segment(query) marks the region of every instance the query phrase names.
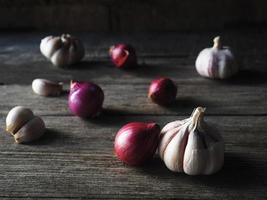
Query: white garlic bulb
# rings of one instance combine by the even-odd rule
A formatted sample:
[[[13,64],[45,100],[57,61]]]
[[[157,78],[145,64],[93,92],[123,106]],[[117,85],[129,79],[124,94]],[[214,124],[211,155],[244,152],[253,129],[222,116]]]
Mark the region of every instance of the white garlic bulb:
[[[230,77],[238,72],[238,66],[236,62],[235,57],[229,47],[222,46],[222,42],[220,37],[219,36],[214,38],[213,43],[214,41],[214,46],[210,48],[207,48],[201,51],[198,56],[195,63],[196,69],[198,73],[202,76],[210,78],[219,79],[225,79]]]
[[[84,56],[85,52],[84,47],[81,41],[78,39],[68,34],[64,34],[61,36],[48,36],[41,40],[40,49],[41,53],[46,57],[56,66],[61,67],[65,67],[76,63],[80,61]]]
[[[202,174],[207,175],[212,174],[216,172],[222,168],[224,160],[224,144],[223,139],[216,129],[213,127],[208,125],[203,119],[205,108],[199,107],[195,109],[190,117],[184,120],[180,120],[168,123],[161,131],[161,140],[159,146],[159,154],[161,158],[165,163],[165,164],[171,171],[178,172],[184,172],[190,175],[198,175]]]
[[[34,115],[32,111],[30,109],[20,106],[16,106],[10,110],[6,118],[6,131],[12,134],[14,137],[16,143],[26,143],[38,139],[44,134],[45,130],[45,125],[43,121],[40,117]]]
[[[35,93],[39,95],[46,96],[58,96],[62,93],[63,89],[63,83],[59,82],[60,83],[44,79],[34,79],[32,83],[32,88]]]

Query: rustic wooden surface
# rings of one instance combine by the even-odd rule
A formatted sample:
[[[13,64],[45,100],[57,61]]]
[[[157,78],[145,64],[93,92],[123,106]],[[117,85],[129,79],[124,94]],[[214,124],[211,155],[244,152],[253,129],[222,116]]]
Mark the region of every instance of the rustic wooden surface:
[[[213,81],[199,77],[194,68],[194,62],[198,52],[203,48],[211,45],[211,38],[218,33],[184,34],[153,34],[113,35],[88,33],[78,34],[85,43],[87,53],[83,62],[69,69],[56,69],[39,53],[39,41],[47,33],[0,33],[0,124],[1,128],[0,139],[0,199],[81,199],[91,198],[100,199],[130,199],[134,198],[153,199],[263,199],[267,199],[267,116],[267,78],[266,59],[267,51],[265,47],[267,36],[265,32],[227,32],[223,34],[226,42],[232,46],[240,60],[241,70],[238,76],[226,81]],[[225,140],[226,149],[224,168],[218,173],[211,176],[192,176],[171,173],[157,157],[145,166],[138,168],[129,167],[117,160],[113,153],[113,142],[115,134],[121,126],[130,121],[154,121],[163,126],[167,122],[188,117],[194,108],[199,105],[207,107],[207,121],[218,126]],[[71,115],[67,107],[67,88],[70,79],[89,80],[96,82],[104,89],[105,94],[104,111],[99,118],[92,120],[83,120]],[[14,105],[22,105],[32,108],[35,113],[42,116],[47,126],[47,131],[44,137],[40,140],[28,145],[19,145],[14,143],[13,138],[4,131],[6,114]],[[178,86],[177,102],[168,107],[160,107],[147,100],[146,94],[150,81],[157,76],[167,76],[175,80]],[[120,41],[129,42],[136,47],[139,57],[140,69],[126,71],[115,69],[109,62],[107,52],[110,45]],[[46,98],[35,95],[31,89],[31,80],[40,77],[65,82],[66,93],[58,98]]]

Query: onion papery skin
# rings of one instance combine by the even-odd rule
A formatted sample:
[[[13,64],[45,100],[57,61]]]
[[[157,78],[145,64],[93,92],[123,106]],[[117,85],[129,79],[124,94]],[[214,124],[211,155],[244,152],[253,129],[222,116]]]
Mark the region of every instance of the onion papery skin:
[[[155,123],[132,122],[125,125],[120,129],[116,135],[115,139],[114,146],[115,153],[118,159],[129,165],[134,166],[140,166],[153,157],[158,146],[159,141],[160,127]]]

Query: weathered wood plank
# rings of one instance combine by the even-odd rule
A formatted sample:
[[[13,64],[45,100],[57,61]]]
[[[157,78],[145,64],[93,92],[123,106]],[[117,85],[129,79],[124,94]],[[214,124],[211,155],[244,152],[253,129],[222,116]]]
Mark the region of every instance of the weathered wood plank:
[[[61,69],[55,69],[41,54],[39,50],[40,39],[49,34],[28,33],[19,35],[15,34],[1,34],[0,41],[1,48],[0,53],[0,75],[1,73],[0,82],[7,84],[29,84],[35,77],[44,77],[53,79],[68,80],[72,78],[81,79],[89,79],[100,83],[104,82],[119,83],[127,81],[127,83],[144,83],[158,76],[168,76],[174,79],[178,82],[193,82],[197,83],[210,84],[207,80],[200,77],[196,72],[194,66],[195,59],[199,51],[203,48],[211,45],[211,39],[215,34],[151,34],[122,35],[92,34],[78,34],[84,42],[86,47],[87,53],[83,62],[72,67],[68,70]],[[241,72],[239,76],[233,80],[237,83],[266,83],[267,73],[265,67],[265,56],[267,52],[262,47],[262,41],[266,41],[267,37],[262,34],[252,33],[243,34],[232,32],[224,33],[226,44],[231,45],[241,59]],[[126,71],[115,69],[111,64],[108,57],[108,49],[112,44],[123,41],[131,43],[136,47],[138,54],[141,67],[139,69]]]
[[[266,50],[262,48],[262,42],[267,41],[267,36],[261,33],[225,33],[226,39],[237,51],[239,56],[243,58],[242,70],[239,75],[228,81],[213,81],[199,77],[194,69],[194,60],[199,50],[207,46],[213,34],[138,34],[134,35],[78,34],[85,42],[87,52],[85,62],[79,64],[77,69],[60,70],[52,67],[39,52],[39,41],[46,34],[30,33],[28,34],[0,34],[0,128],[0,199],[15,199],[60,199],[71,198],[75,199],[90,198],[101,199],[140,198],[161,199],[170,198],[193,199],[266,199],[267,174],[265,170],[267,166],[267,138],[265,133],[267,121],[267,73],[265,68]],[[141,168],[134,168],[126,166],[116,159],[113,153],[113,140],[116,132],[124,123],[132,121],[155,121],[162,126],[167,122],[190,115],[195,106],[207,106],[207,120],[217,124],[225,139],[226,149],[226,162],[222,171],[213,176],[190,177],[182,174],[174,174],[168,171],[164,165],[158,158]],[[33,94],[30,84],[32,79],[41,77],[64,82],[67,90],[69,79],[88,80],[94,81],[103,88],[106,96],[103,114],[93,120],[83,120],[70,114],[67,107],[67,93],[57,98],[46,98]],[[43,117],[48,129],[44,137],[30,145],[14,145],[13,138],[4,131],[6,114],[14,105],[22,105],[32,108],[35,113]],[[178,85],[178,97],[176,103],[167,108],[160,107],[150,102],[146,96],[150,80],[158,76],[168,76],[175,80]],[[118,70],[111,66],[108,60],[107,50],[110,45],[119,41],[127,41],[137,47],[140,63],[145,65],[138,69],[128,71]]]
[[[267,174],[265,169],[267,165],[267,138],[265,133],[267,121],[266,117],[210,117],[206,120],[217,125],[225,139],[226,149],[224,168],[218,173],[212,176],[201,176],[193,177],[182,174],[175,174],[169,171],[161,161],[157,158],[141,168],[134,168],[126,166],[116,159],[113,153],[113,138],[120,126],[129,121],[155,121],[162,125],[171,120],[185,118],[172,116],[167,117],[119,116],[106,116],[98,121],[86,121],[73,117],[43,117],[49,130],[43,139],[30,145],[15,145],[11,136],[1,131],[0,138],[0,186],[0,197],[13,198],[19,197],[24,198],[105,198],[152,198],[215,199],[236,199],[241,197],[245,199],[266,199]],[[0,117],[1,128],[4,126],[4,116]]]
[[[138,114],[145,115],[185,115],[190,114],[195,107],[200,106],[207,107],[207,114],[212,115],[267,115],[267,89],[266,85],[259,87],[258,85],[252,86],[246,85],[224,84],[210,81],[210,85],[184,84],[178,84],[178,94],[176,102],[169,106],[163,107],[153,103],[147,98],[147,92],[149,85],[149,81],[145,84],[99,84],[103,89],[105,94],[104,107],[104,113],[111,115],[134,115]],[[22,105],[33,109],[37,114],[48,115],[70,115],[67,103],[68,96],[67,92],[63,95],[59,97],[50,98],[39,96],[33,93],[30,85],[2,85],[0,88],[0,113],[5,114],[13,107],[17,105]],[[64,85],[67,89],[68,84]]]
[[[46,150],[57,150],[54,152],[80,152],[84,150],[90,150],[101,153],[107,153],[112,147],[113,140],[116,133],[121,126],[128,122],[135,121],[155,121],[162,127],[167,123],[174,120],[186,118],[190,116],[191,113],[186,116],[146,116],[140,115],[132,116],[126,115],[120,116],[108,115],[103,115],[97,119],[89,120],[83,120],[74,116],[46,116],[40,115],[43,117],[48,129],[48,131],[44,139],[34,145],[19,145],[13,144],[13,140],[10,135],[4,134],[5,120],[6,115],[1,115],[1,119],[0,123],[1,127],[0,143],[2,148],[1,152],[12,150],[19,152],[29,151],[37,150],[46,154]],[[216,124],[221,131],[226,141],[226,145],[231,149],[235,149],[235,151],[242,152],[243,148],[249,148],[254,149],[252,153],[266,148],[267,141],[267,137],[264,131],[267,125],[267,118],[265,117],[249,116],[206,116],[208,122]],[[267,153],[265,149],[262,153]]]

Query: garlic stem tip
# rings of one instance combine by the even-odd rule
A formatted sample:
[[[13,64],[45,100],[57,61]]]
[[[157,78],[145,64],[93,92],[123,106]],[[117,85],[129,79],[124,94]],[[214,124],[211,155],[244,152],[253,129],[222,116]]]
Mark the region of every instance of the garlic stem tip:
[[[219,48],[217,49],[221,48],[221,37],[220,36],[216,36],[213,40],[214,43],[213,48]]]
[[[206,108],[207,107],[202,107],[200,106],[196,108],[199,112],[205,112]]]
[[[113,50],[115,47],[115,45],[112,45],[109,49],[109,54],[111,55]]]

